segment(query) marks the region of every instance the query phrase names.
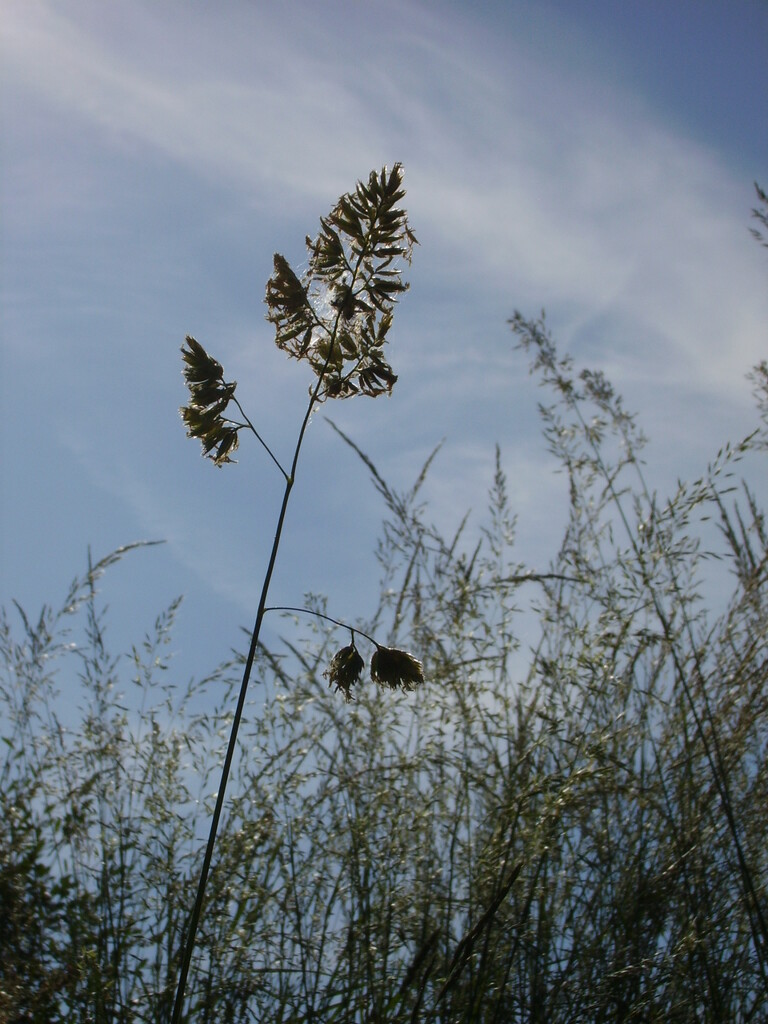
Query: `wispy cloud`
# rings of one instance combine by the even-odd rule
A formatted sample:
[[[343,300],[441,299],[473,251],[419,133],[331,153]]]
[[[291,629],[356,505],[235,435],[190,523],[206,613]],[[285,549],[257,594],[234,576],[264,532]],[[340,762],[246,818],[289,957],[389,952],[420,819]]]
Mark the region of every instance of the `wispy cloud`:
[[[717,157],[666,129],[629,92],[598,96],[594,84],[572,68],[537,62],[522,39],[510,40],[503,54],[480,59],[481,36],[451,45],[440,18],[417,7],[399,6],[399,32],[381,31],[376,52],[343,62],[331,62],[326,51],[334,28],[297,3],[295,20],[308,19],[304,31],[285,30],[294,22],[251,4],[232,4],[226,18],[176,5],[131,4],[132,36],[120,33],[127,18],[107,13],[95,19],[91,4],[74,3],[65,9],[36,0],[10,10],[5,27],[9,72],[67,112],[99,124],[112,145],[146,145],[201,173],[227,179],[253,194],[278,192],[323,201],[346,185],[350,172],[383,158],[407,159],[411,192],[426,230],[438,237],[446,259],[466,254],[460,268],[496,288],[512,266],[520,287],[599,307],[656,289],[684,296],[700,279],[717,277],[728,288],[754,261],[737,258],[751,182],[736,182]],[[340,48],[352,58],[365,43],[364,25],[352,19]],[[420,59],[400,73],[404,51]],[[713,305],[720,289],[705,288]],[[755,284],[756,270],[745,282],[745,289]]]

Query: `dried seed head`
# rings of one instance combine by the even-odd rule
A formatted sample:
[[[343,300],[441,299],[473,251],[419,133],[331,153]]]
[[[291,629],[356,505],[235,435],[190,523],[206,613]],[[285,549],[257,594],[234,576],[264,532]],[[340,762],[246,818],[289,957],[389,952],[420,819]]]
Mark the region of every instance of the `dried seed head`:
[[[183,359],[183,375],[190,394],[189,402],[179,410],[189,436],[201,440],[204,455],[210,458],[219,466],[232,461],[230,454],[238,448],[237,432],[239,428],[224,416],[227,407],[235,392],[236,382],[224,382],[222,366],[191,336],[186,337],[186,348],[181,348]]]
[[[365,663],[353,643],[338,651],[324,674],[329,680],[329,686],[335,686],[336,691],[343,692],[346,702],[352,701],[351,689],[360,679]]]
[[[415,685],[423,683],[424,679],[422,663],[410,654],[402,650],[382,647],[377,647],[371,661],[371,677],[375,682],[393,689],[400,688],[405,691],[410,691],[414,689]]]
[[[391,393],[397,377],[383,355],[395,304],[408,287],[401,277],[401,263],[410,264],[413,246],[418,243],[408,224],[407,214],[400,204],[405,195],[402,166],[396,163],[393,168],[371,173],[367,183],[359,182],[353,192],[342,195],[328,216],[320,219],[320,230],[316,237],[306,236],[309,259],[305,273],[299,278],[282,255],[274,255],[274,272],[266,288],[267,318],[275,327],[275,344],[292,358],[307,361],[322,384],[309,387],[316,402],[362,394],[372,397]]]

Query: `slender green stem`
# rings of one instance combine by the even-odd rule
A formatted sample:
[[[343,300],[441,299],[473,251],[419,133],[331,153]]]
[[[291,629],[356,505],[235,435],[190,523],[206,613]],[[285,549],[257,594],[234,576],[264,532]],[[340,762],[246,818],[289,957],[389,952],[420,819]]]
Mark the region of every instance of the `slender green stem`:
[[[293,484],[293,476],[287,478],[283,499],[269,561],[263,585],[238,699],[231,730],[203,863],[199,879],[197,895],[190,919],[185,940],[171,1024],[180,1024],[187,979],[219,824],[223,806],[226,787],[236,746],[237,738],[266,604],[267,595],[276,559],[289,499]]]
[[[259,442],[280,471],[284,478],[288,479],[288,475],[279,461],[256,429],[249,417],[248,417],[239,401],[233,394],[232,399],[239,410],[245,421],[245,425],[251,430]]]
[[[265,608],[265,612],[280,611],[310,615],[332,623],[342,628],[348,629],[353,635],[356,633],[364,637],[378,648],[381,647],[375,639],[357,627],[353,627],[347,623],[315,610],[302,607],[286,606],[273,606]]]

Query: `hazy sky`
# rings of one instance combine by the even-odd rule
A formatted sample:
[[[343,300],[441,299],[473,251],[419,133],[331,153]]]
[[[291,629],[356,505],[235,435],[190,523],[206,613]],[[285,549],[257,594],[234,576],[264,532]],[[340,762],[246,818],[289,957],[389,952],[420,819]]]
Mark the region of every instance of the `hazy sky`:
[[[768,187],[768,4],[761,0],[461,3],[457,2],[120,0],[0,0],[2,43],[2,225],[0,601],[18,598],[31,614],[60,599],[87,557],[140,538],[165,539],[165,547],[132,556],[105,586],[116,643],[141,637],[161,608],[180,592],[185,595],[177,646],[182,670],[204,672],[240,640],[239,626],[251,626],[280,496],[281,479],[261,450],[244,437],[238,465],[216,470],[185,435],[177,411],[184,400],[179,345],[192,332],[224,365],[250,415],[276,452],[288,458],[306,399],[308,372],[276,351],[264,316],[263,293],[276,249],[301,268],[305,239],[340,194],[383,164],[404,163],[411,222],[421,243],[391,335],[391,363],[400,377],[392,398],[328,404],[311,426],[272,591],[273,603],[299,603],[305,590],[330,594],[332,613],[348,620],[368,615],[376,602],[378,572],[372,553],[383,511],[362,466],[322,419],[328,414],[368,453],[394,487],[408,487],[431,448],[446,439],[427,489],[434,519],[449,530],[472,505],[479,523],[499,441],[520,528],[518,557],[542,569],[557,539],[565,488],[539,436],[536,387],[505,323],[516,307],[534,317],[543,306],[562,350],[611,377],[649,434],[649,476],[662,490],[702,469],[724,440],[745,434],[755,420],[745,373],[768,353],[768,258],[748,234],[755,179]]]

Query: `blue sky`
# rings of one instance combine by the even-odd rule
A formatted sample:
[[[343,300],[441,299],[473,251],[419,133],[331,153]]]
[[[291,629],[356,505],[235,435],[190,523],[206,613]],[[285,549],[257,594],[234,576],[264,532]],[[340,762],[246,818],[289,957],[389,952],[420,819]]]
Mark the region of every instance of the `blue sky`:
[[[421,243],[391,335],[391,361],[400,378],[391,399],[348,401],[323,409],[368,453],[392,485],[406,488],[435,444],[446,439],[427,490],[435,521],[451,530],[470,505],[481,515],[499,441],[519,524],[518,558],[540,569],[555,548],[565,486],[546,454],[536,415],[537,389],[505,323],[516,307],[533,317],[543,306],[562,349],[611,377],[649,434],[649,475],[662,491],[700,470],[724,440],[746,434],[754,418],[746,372],[768,353],[766,255],[748,236],[754,179],[768,187],[768,5],[764,2],[464,3],[452,2],[197,2],[4,0],[2,20],[2,226],[0,600],[18,599],[33,615],[44,601],[55,603],[87,557],[144,537],[168,542],[123,563],[106,588],[116,643],[138,639],[169,600],[185,594],[178,639],[180,672],[203,672],[224,656],[253,617],[280,496],[280,478],[256,445],[243,444],[237,466],[215,470],[184,435],[177,409],[184,400],[179,345],[191,332],[224,364],[251,416],[278,454],[288,457],[310,383],[304,369],[275,351],[262,301],[275,249],[300,268],[304,240],[340,194],[383,163],[404,162],[411,222]],[[272,591],[273,603],[298,603],[306,591],[329,594],[331,613],[350,620],[374,610],[378,576],[373,550],[383,510],[361,466],[317,414],[311,426]]]

